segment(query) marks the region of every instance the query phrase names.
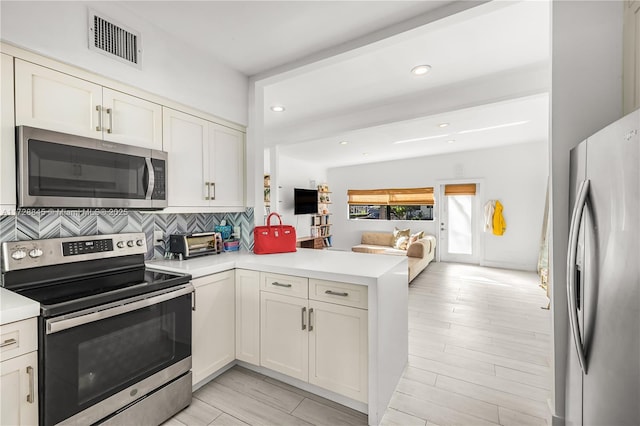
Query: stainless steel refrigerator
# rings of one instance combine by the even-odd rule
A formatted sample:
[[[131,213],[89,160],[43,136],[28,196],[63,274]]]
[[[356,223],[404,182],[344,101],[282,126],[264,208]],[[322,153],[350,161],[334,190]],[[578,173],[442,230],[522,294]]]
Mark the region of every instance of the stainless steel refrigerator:
[[[567,425],[598,425],[607,426],[640,425],[640,217],[639,213],[640,183],[640,109],[608,126],[581,143],[571,151],[570,186],[572,211],[567,260],[567,289],[570,327],[568,352],[565,420]]]

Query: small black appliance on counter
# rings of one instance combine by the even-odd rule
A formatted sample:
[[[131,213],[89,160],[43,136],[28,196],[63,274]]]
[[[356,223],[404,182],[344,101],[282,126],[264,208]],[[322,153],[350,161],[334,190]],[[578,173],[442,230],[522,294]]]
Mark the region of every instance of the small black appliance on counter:
[[[171,234],[169,240],[169,252],[175,256],[185,259],[204,255],[217,254],[223,251],[223,241],[220,232],[201,232],[196,233]]]

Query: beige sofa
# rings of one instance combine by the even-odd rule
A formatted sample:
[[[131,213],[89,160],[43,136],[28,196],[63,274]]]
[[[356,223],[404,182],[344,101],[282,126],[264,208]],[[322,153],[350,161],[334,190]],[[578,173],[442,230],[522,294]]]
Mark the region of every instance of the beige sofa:
[[[393,233],[363,232],[361,239],[361,244],[352,247],[352,251],[356,252],[377,254],[404,255],[408,256],[409,272],[409,283],[434,259],[436,242],[436,238],[432,235],[428,235],[418,240],[410,245],[407,250],[396,249],[392,247]]]

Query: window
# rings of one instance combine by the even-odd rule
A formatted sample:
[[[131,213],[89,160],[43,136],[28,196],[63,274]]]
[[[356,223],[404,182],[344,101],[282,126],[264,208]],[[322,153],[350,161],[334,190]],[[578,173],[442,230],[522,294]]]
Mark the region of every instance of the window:
[[[360,220],[368,219],[375,220],[433,220],[433,213],[434,199],[432,187],[422,188],[382,189],[364,190],[348,190],[349,219]]]

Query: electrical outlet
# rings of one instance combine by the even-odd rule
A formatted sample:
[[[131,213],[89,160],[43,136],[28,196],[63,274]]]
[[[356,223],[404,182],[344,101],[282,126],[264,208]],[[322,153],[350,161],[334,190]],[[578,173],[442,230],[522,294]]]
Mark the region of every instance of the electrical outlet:
[[[159,230],[154,230],[154,245],[163,245],[164,243],[164,235],[163,231]]]

